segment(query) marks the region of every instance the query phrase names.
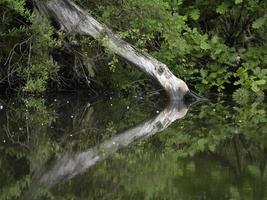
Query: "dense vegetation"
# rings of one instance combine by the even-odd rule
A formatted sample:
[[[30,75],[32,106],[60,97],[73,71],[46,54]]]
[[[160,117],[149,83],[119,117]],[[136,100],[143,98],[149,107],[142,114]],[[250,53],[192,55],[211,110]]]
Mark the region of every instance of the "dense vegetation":
[[[0,199],[100,199],[177,199],[178,195],[182,199],[263,199],[267,197],[266,189],[267,181],[267,139],[266,134],[267,124],[265,95],[267,87],[267,0],[200,0],[196,1],[174,0],[73,0],[99,20],[103,22],[127,41],[142,51],[147,52],[166,64],[176,76],[180,77],[199,92],[206,95],[212,92],[233,94],[233,99],[221,96],[212,98],[216,103],[190,108],[184,119],[178,120],[161,133],[144,140],[138,140],[131,147],[116,152],[109,158],[67,181],[61,183],[50,189],[43,187],[38,188],[34,175],[45,172],[47,166],[65,153],[79,153],[94,147],[143,122],[160,113],[163,100],[155,92],[156,85],[143,73],[124,60],[116,56],[98,42],[89,37],[65,33],[54,21],[50,22],[40,16],[35,9],[33,0],[0,0],[0,181]],[[106,89],[135,93],[132,97],[120,98],[111,97],[97,102],[92,100],[91,94],[97,94]],[[52,91],[85,89],[86,93],[79,96],[66,95],[54,97]],[[2,99],[1,92],[12,92],[24,94],[17,98]],[[140,95],[144,91],[150,91],[145,95]]]
[[[149,102],[135,98],[109,98],[100,102],[89,101],[84,94],[77,96],[65,96],[54,98],[47,98],[33,97],[21,99],[11,99],[0,101],[4,108],[0,113],[0,179],[0,199],[7,200],[20,199],[62,199],[66,200],[91,199],[154,199],[197,199],[229,199],[238,200],[265,199],[267,195],[267,169],[266,164],[267,130],[266,104],[262,102],[236,104],[232,102],[229,106],[229,99],[217,101],[217,103],[190,108],[184,119],[177,120],[168,129],[144,140],[139,138],[134,144],[114,153],[112,156],[72,178],[61,173],[62,178],[61,182],[48,190],[45,185],[36,190],[36,183],[35,174],[49,172],[54,161],[69,153],[73,154],[85,152],[91,148],[107,141],[128,129],[153,117],[157,113],[154,105]],[[65,167],[56,168],[60,170]],[[36,197],[31,198],[30,194]]]
[[[235,96],[264,96],[264,91],[267,87],[267,45],[266,41],[267,27],[267,2],[263,0],[231,0],[209,1],[205,0],[197,1],[169,0],[122,0],[118,1],[108,0],[74,0],[79,4],[105,23],[123,38],[141,50],[148,52],[166,64],[178,76],[182,78],[190,85],[202,93],[212,91],[236,91]],[[0,0],[0,85],[3,90],[9,89],[32,93],[38,93],[46,91],[79,88],[88,88],[92,90],[98,88],[110,88],[135,91],[147,86],[147,80],[143,73],[133,68],[127,63],[101,47],[99,43],[88,37],[77,36],[63,33],[55,24],[51,24],[39,16],[31,0]]]

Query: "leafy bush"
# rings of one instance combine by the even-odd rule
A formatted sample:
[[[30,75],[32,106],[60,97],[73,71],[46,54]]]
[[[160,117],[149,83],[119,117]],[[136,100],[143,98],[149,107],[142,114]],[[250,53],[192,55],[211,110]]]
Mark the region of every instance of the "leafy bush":
[[[1,54],[1,68],[3,69],[0,74],[1,79],[0,84],[8,83],[10,87],[17,86],[19,85],[18,89],[22,88],[27,92],[36,93],[44,91],[46,88],[48,80],[57,75],[58,66],[51,60],[50,55],[51,50],[61,44],[58,41],[54,40],[52,36],[54,32],[53,28],[39,17],[29,8],[30,6],[23,0],[7,1],[9,0],[0,0],[0,10],[3,11],[3,15],[0,32],[1,38],[0,43],[3,47]]]
[[[213,2],[207,1],[199,1],[195,2],[163,0],[132,0],[128,1],[121,1],[121,3],[111,1],[97,2],[95,6],[98,6],[98,14],[101,13],[102,20],[113,27],[113,29],[120,31],[121,36],[139,48],[152,54],[167,64],[175,74],[195,85],[200,90],[204,92],[213,89],[220,91],[227,89],[226,86],[233,88],[237,85],[250,91],[259,94],[266,89],[266,36],[267,25],[266,8],[267,5],[265,1],[250,0],[222,1]]]
[[[199,1],[167,0],[132,0],[124,1],[101,0],[94,1],[74,0],[85,9],[87,9],[110,27],[124,39],[143,51],[148,52],[166,64],[178,76],[182,78],[201,92],[218,91],[234,91],[239,88],[243,88],[246,92],[262,96],[266,89],[267,49],[266,41],[267,21],[266,9],[267,5],[266,1],[256,0],[229,0],[211,1],[203,0]],[[68,35],[57,32],[45,23],[40,23],[40,19],[34,15],[24,0],[9,1],[1,0],[1,10],[8,8],[1,24],[0,34],[6,39],[0,42],[6,47],[1,57],[6,59],[12,50],[13,45],[18,44],[26,49],[26,57],[23,53],[18,59],[12,59],[11,72],[9,65],[4,65],[5,69],[1,75],[1,80],[7,76],[10,83],[10,76],[16,75],[23,83],[25,91],[35,92],[46,90],[47,83],[52,79],[59,80],[55,76],[59,70],[65,71],[68,70],[59,64],[60,68],[51,59],[51,51],[57,49],[66,51],[62,41],[67,42],[72,52],[81,55],[82,60],[90,60],[89,64],[85,62],[78,71],[84,72],[77,77],[93,77],[107,86],[120,89],[127,89],[135,87],[134,81],[144,79],[144,75],[113,55],[99,47],[99,44],[86,38]],[[34,49],[30,59],[28,59],[30,46]],[[103,66],[93,70],[92,63]],[[16,20],[18,15],[24,23],[20,23]],[[147,86],[141,81],[138,86]],[[53,59],[58,60],[59,55]],[[25,62],[20,62],[21,58]]]

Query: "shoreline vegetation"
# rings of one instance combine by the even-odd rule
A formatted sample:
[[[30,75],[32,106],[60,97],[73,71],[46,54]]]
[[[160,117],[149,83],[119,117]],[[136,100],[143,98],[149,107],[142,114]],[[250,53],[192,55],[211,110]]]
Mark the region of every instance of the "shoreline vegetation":
[[[212,3],[208,1],[194,2],[164,0],[135,0],[123,1],[101,0],[93,1],[75,0],[75,2],[93,16],[108,26],[124,40],[130,43],[139,50],[150,54],[157,59],[166,64],[174,75],[186,81],[189,86],[205,96],[211,92],[233,94],[235,99],[250,99],[254,97],[264,98],[267,86],[267,46],[266,42],[267,24],[267,2],[258,0],[217,1]],[[56,91],[70,91],[78,89],[86,89],[93,94],[98,94],[102,91],[112,90],[138,94],[143,91],[150,91],[158,87],[147,76],[127,62],[102,46],[99,42],[87,36],[81,36],[64,32],[56,22],[51,23],[40,17],[33,2],[29,0],[0,0],[0,67],[0,85],[1,93],[14,92],[39,95]]]

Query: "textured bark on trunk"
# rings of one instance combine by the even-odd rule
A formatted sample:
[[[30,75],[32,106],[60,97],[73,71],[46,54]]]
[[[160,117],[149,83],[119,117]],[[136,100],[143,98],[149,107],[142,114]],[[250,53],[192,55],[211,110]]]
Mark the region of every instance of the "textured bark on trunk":
[[[165,90],[169,96],[171,100],[182,99],[189,90],[185,82],[174,75],[172,73],[167,66],[149,55],[139,51],[129,44],[121,39],[118,35],[114,34],[110,29],[103,24],[99,22],[89,14],[84,11],[77,5],[70,0],[51,0],[45,1],[39,0],[35,0],[36,5],[39,12],[48,19],[52,19],[56,21],[61,27],[65,31],[69,33],[73,33],[85,35],[89,35],[95,39],[102,42],[103,45],[108,48],[115,53],[136,65],[138,67],[147,74],[151,76],[157,80]]]

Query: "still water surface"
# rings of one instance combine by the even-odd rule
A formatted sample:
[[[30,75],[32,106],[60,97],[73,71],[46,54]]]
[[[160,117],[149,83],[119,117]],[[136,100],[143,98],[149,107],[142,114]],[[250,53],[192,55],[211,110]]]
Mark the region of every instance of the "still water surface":
[[[95,199],[152,199],[197,199],[267,199],[267,132],[266,103],[262,102],[254,102],[239,104],[235,103],[229,98],[216,98],[213,103],[197,105],[181,102],[170,104],[163,100],[158,96],[151,100],[140,97],[116,97],[110,95],[101,99],[92,99],[83,94],[73,94],[44,97],[10,98],[0,98],[0,199],[62,199],[66,200]]]

